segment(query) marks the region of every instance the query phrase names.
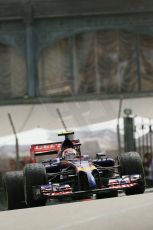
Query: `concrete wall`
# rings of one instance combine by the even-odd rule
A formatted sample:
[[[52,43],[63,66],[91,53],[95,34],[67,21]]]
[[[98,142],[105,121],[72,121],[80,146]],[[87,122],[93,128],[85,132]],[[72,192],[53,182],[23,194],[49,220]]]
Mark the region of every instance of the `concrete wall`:
[[[85,33],[90,31],[119,30],[124,30],[133,33],[136,37],[141,33],[153,36],[153,29],[152,25],[153,19],[152,13],[153,7],[152,1],[148,0],[147,3],[144,1],[124,1],[124,5],[121,0],[113,1],[88,1],[86,0],[73,2],[69,0],[61,1],[62,0],[54,1],[40,1],[32,0],[34,1],[26,0],[22,1],[12,0],[7,1],[1,0],[0,3],[0,43],[3,44],[8,45],[16,49],[24,59],[26,68],[27,84],[24,89],[31,98],[39,95],[38,61],[43,52],[44,49],[58,41],[64,38],[69,38],[81,33]],[[135,55],[139,55],[138,50]],[[24,93],[22,93],[22,97],[25,97]],[[21,62],[17,62],[19,66]],[[138,61],[136,65],[140,65]],[[138,78],[140,77],[138,72]],[[73,66],[70,67],[72,70]]]

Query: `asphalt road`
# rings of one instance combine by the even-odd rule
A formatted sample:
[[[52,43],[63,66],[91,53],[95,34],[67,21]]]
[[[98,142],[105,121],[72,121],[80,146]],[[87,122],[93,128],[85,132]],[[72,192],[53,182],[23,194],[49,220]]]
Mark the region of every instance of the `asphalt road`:
[[[153,192],[147,192],[142,195],[126,196],[122,196],[115,198],[111,198],[107,199],[86,201],[73,203],[69,203],[57,205],[53,205],[42,207],[0,212],[0,230],[29,230],[27,229],[34,230],[79,230],[77,229],[86,230],[115,230],[113,229],[122,230],[153,230]]]

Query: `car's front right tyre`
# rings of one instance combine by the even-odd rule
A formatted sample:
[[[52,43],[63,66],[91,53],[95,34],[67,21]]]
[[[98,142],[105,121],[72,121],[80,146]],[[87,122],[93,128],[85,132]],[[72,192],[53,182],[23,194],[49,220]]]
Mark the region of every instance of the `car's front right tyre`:
[[[27,164],[24,168],[23,174],[24,180],[24,187],[25,201],[28,207],[32,207],[43,206],[45,205],[47,200],[45,197],[41,197],[37,199],[34,198],[33,190],[33,186],[44,185],[47,183],[46,169],[45,168],[42,164],[35,163],[33,164]]]

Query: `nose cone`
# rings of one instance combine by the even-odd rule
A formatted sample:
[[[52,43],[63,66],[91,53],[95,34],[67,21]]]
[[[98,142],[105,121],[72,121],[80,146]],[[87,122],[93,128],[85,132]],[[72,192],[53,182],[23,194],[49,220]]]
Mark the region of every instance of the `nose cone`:
[[[96,187],[96,182],[94,176],[93,176],[91,171],[88,171],[87,174],[87,176],[89,184],[89,188],[92,189],[96,189],[97,185]]]

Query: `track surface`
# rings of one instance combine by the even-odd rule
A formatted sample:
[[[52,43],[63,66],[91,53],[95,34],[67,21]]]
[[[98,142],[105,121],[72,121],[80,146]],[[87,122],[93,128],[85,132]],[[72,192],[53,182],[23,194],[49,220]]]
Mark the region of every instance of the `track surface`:
[[[123,196],[116,198],[112,198],[100,200],[95,200],[80,202],[55,205],[37,208],[32,208],[17,210],[0,212],[0,230],[42,230],[79,230],[77,229],[86,230],[106,230],[115,230],[113,229],[122,230],[132,230],[130,229],[139,230],[153,230],[153,192],[149,192],[142,195],[128,196]]]

